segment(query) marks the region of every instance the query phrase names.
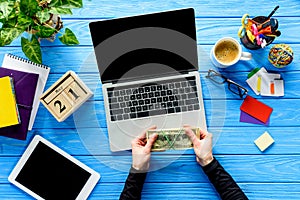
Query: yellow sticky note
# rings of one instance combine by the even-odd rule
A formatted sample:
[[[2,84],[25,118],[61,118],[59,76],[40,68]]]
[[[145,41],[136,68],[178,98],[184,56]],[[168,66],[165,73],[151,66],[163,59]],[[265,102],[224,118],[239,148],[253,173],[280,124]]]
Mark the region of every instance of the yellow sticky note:
[[[261,151],[263,151],[269,147],[270,145],[274,143],[274,140],[268,132],[266,132],[268,131],[264,132],[261,136],[257,138],[254,142]]]

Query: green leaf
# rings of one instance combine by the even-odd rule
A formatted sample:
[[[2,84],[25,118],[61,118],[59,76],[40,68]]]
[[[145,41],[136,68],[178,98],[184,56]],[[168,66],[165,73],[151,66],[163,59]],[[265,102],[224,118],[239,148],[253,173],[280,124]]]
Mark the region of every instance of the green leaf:
[[[14,8],[10,14],[9,14],[7,18],[5,18],[1,19],[1,21],[3,24],[2,28],[17,28],[16,26],[18,17],[17,10],[19,8],[15,7],[17,8]]]
[[[14,2],[8,1],[3,1],[5,2],[0,2],[0,19],[7,19],[10,14],[14,9]]]
[[[18,29],[19,28],[25,30],[31,25],[34,23],[33,19],[30,17],[21,13],[18,17],[17,22]]]
[[[14,8],[10,14],[8,15],[8,19],[17,18],[19,14],[17,11],[19,9],[17,8],[18,7]]]
[[[56,30],[53,28],[42,26],[36,26],[32,28],[37,31],[36,35],[41,38],[46,38],[50,37],[54,34]]]
[[[38,64],[42,64],[42,56],[39,40],[34,36],[33,35],[31,41],[23,37],[21,38],[21,42],[22,50],[27,57],[28,58],[32,61]]]
[[[26,15],[27,15],[31,17],[35,15],[40,9],[41,11],[41,8],[39,6],[37,1],[35,0],[20,0],[20,10]]]
[[[17,23],[17,17],[15,18],[9,19],[7,20],[3,20],[2,23],[3,23],[2,28],[17,28],[15,27]]]
[[[79,44],[79,42],[76,37],[75,35],[70,29],[66,28],[65,30],[65,34],[63,34],[63,35],[59,37],[59,39],[63,44],[70,45],[75,45]]]
[[[49,20],[50,18],[50,14],[48,9],[44,9],[44,10],[39,11],[36,13],[36,17],[38,18],[41,23],[43,23]]]
[[[22,34],[23,30],[21,30],[17,28],[1,28],[0,31],[0,46],[9,45],[14,39],[18,37]]]
[[[52,0],[49,6],[50,7],[54,7],[69,8],[81,8],[83,5],[82,0]]]
[[[55,8],[54,6],[52,9],[51,7],[50,13],[55,14],[61,15],[66,14],[72,15],[73,14],[71,10],[72,9],[57,7]]]

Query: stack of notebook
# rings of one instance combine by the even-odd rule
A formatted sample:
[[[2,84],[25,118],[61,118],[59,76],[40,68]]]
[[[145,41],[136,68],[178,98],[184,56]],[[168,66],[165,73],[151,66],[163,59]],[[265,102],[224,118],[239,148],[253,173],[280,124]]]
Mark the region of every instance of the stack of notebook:
[[[12,91],[14,98],[3,98],[4,96],[0,93],[0,99],[1,105],[10,105],[10,108],[8,112],[10,117],[11,122],[7,124],[2,123],[2,128],[0,120],[0,135],[22,140],[25,140],[27,135],[28,130],[31,130],[36,116],[39,105],[39,97],[43,92],[50,69],[49,67],[42,65],[38,65],[22,58],[10,54],[6,54],[3,61],[2,66],[0,69],[0,79],[8,80],[9,78],[11,85],[11,91],[7,85],[4,94],[7,96]],[[0,87],[5,87],[3,86],[0,83]],[[14,104],[15,110],[12,109]],[[17,116],[18,120],[15,120]],[[15,102],[12,100],[15,99]]]

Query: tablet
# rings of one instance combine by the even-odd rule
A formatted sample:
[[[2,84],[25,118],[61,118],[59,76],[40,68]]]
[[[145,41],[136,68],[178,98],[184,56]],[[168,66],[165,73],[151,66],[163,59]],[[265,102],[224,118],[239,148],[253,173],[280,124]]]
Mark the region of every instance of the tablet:
[[[87,198],[97,183],[100,178],[100,174],[85,165],[79,161],[40,136],[35,136],[11,173],[8,178],[9,181],[32,196],[37,199],[46,199],[44,200],[56,199],[73,200],[78,199],[82,200]]]

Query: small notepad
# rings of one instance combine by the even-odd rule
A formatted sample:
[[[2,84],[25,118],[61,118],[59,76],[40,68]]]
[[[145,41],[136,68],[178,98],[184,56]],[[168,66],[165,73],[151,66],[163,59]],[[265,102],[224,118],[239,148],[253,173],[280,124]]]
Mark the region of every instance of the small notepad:
[[[274,143],[274,140],[267,131],[266,132],[256,139],[254,142],[261,151],[263,151],[267,149],[270,145]]]
[[[43,65],[34,63],[26,59],[10,54],[6,54],[3,61],[2,66],[3,67],[9,69],[10,69],[31,73],[39,74],[39,77],[36,89],[30,120],[28,130],[31,130],[33,126],[38,109],[40,103],[39,98],[42,94],[47,81],[50,70],[51,69],[47,66]]]

